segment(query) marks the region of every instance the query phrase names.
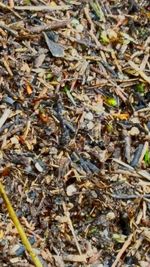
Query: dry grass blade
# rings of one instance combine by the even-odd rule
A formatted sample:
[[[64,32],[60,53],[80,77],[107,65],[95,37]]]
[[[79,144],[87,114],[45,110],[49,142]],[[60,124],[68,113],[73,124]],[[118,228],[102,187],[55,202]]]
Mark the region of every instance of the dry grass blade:
[[[65,203],[63,203],[63,205],[64,213],[67,218],[69,227],[71,231],[75,241],[79,254],[82,255],[81,249],[76,236],[73,226],[71,221],[69,212],[68,211]]]
[[[9,213],[10,217],[14,223],[16,228],[17,228],[19,234],[23,244],[24,245],[26,249],[29,253],[36,267],[42,267],[42,265],[40,261],[36,255],[33,251],[29,241],[28,240],[23,228],[22,227],[20,223],[12,206],[7,196],[3,186],[1,182],[0,184],[0,193],[5,203]]]
[[[90,12],[88,4],[84,9],[85,15],[90,25],[90,30],[89,34],[90,34],[92,38],[95,42],[97,46],[101,46],[101,45],[98,39],[97,38],[96,33],[95,35],[96,30],[95,32],[94,22],[93,24],[92,20],[90,16]]]

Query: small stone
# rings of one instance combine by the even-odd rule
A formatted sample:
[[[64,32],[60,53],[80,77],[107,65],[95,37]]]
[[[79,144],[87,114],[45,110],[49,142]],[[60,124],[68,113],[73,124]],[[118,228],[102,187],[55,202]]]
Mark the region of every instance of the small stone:
[[[12,144],[18,144],[19,142],[17,137],[15,136],[10,139]]]
[[[96,192],[93,190],[92,189],[91,194],[93,198],[97,198],[98,197]]]
[[[140,121],[138,117],[134,117],[129,120],[133,123],[140,123]]]
[[[75,194],[77,190],[74,184],[72,184],[68,186],[66,191],[68,192],[66,192],[68,196],[71,196]]]
[[[43,168],[42,167],[39,163],[40,162],[36,162],[35,164],[35,168],[40,172],[43,172]]]
[[[53,178],[53,176],[49,175],[48,174],[45,178],[45,181],[48,186]]]
[[[93,129],[94,125],[94,123],[90,121],[87,125],[88,129],[89,130]]]
[[[17,250],[20,248],[21,244],[16,244],[11,248],[9,253],[11,254],[9,255],[15,255]]]
[[[94,120],[93,119],[93,114],[90,112],[89,112],[85,114],[85,119],[86,119],[90,121]]]
[[[73,20],[72,18],[71,25],[75,28],[76,28],[78,24],[79,25],[80,24],[79,20],[78,20],[74,18]]]
[[[114,212],[109,212],[106,216],[107,220],[111,220],[110,221],[115,219],[116,216]]]
[[[80,24],[76,26],[76,30],[79,32],[82,32],[84,28],[82,24]]]
[[[12,105],[14,104],[15,100],[13,100],[13,99],[9,97],[6,97],[2,100],[6,103]]]
[[[131,136],[139,135],[140,131],[139,130],[137,127],[132,127],[130,131],[129,132]]]

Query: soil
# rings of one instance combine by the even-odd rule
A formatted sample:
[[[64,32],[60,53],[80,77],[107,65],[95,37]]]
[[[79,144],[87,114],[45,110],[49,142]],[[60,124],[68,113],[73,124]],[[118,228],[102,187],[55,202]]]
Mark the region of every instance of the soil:
[[[130,0],[126,1],[104,0],[85,1],[68,0],[60,1],[32,0],[16,1],[10,0],[0,2],[0,180],[4,186],[11,203],[28,238],[43,267],[79,267],[83,266],[96,267],[125,267],[129,266],[142,267],[150,267],[150,120],[150,4],[148,0],[142,1]],[[0,202],[0,267],[27,267],[34,266],[32,261],[21,241],[17,230],[11,219],[2,196]]]

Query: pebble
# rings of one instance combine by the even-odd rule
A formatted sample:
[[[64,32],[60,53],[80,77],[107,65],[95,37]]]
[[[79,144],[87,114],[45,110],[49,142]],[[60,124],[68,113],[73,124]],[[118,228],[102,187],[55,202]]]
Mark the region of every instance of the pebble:
[[[13,100],[13,99],[9,97],[6,97],[2,100],[6,103],[12,105],[14,104],[15,100]]]
[[[85,119],[91,121],[93,120],[93,116],[92,112],[89,112],[85,114]]]
[[[40,172],[43,172],[43,168],[42,167],[39,163],[40,162],[36,162],[35,164],[35,168]]]
[[[70,196],[74,195],[77,191],[77,190],[74,184],[72,184],[68,186],[66,192],[68,196]]]
[[[93,129],[94,125],[94,123],[90,121],[87,125],[88,129],[89,130]]]
[[[138,128],[136,127],[132,127],[130,131],[129,132],[131,136],[134,136],[139,135],[140,132]]]
[[[76,26],[76,30],[79,32],[82,32],[84,28],[82,24],[80,24]]]
[[[112,221],[110,220],[114,220],[116,217],[116,216],[114,212],[110,212],[106,215],[106,219]]]

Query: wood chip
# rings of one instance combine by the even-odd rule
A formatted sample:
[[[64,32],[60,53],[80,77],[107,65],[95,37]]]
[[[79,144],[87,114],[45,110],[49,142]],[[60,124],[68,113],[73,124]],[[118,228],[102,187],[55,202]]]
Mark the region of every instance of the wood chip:
[[[4,113],[3,114],[0,119],[0,130],[1,128],[9,117],[11,113],[11,110],[9,109],[5,109]]]

